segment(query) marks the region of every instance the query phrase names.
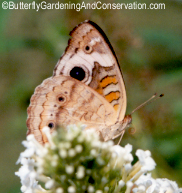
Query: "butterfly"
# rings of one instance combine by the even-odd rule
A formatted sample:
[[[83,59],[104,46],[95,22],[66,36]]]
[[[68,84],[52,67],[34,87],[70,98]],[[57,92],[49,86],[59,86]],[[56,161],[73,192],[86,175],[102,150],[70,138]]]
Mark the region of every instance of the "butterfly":
[[[34,93],[31,98],[30,104],[27,110],[28,115],[27,122],[28,131],[27,134],[34,134],[36,140],[42,144],[47,143],[47,138],[42,131],[43,127],[48,126],[52,132],[60,125],[66,126],[72,124],[77,124],[81,123],[86,125],[86,130],[90,129],[94,129],[96,133],[100,136],[101,140],[105,141],[116,138],[124,133],[125,129],[132,121],[131,115],[125,115],[127,102],[126,91],[124,82],[115,53],[106,35],[98,25],[91,21],[85,21],[76,26],[70,33],[71,38],[69,39],[67,47],[64,54],[62,55],[54,69],[53,76],[45,80],[36,88]]]

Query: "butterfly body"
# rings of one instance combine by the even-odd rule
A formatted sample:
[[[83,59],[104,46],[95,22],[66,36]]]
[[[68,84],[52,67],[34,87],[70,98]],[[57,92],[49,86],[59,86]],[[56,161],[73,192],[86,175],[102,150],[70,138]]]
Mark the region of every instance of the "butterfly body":
[[[59,125],[77,124],[81,123],[86,125],[86,129],[95,129],[104,141],[106,141],[117,137],[131,121],[131,117],[126,116],[124,119],[126,108],[126,93],[124,83],[115,54],[108,40],[102,30],[97,25],[90,21],[86,21],[77,26],[70,34],[72,37],[69,42],[65,52],[58,62],[54,70],[53,77],[47,79],[35,89],[34,95],[32,96],[30,105],[28,109],[28,118],[27,120],[28,134],[32,133],[40,143],[44,143],[47,141],[46,136],[42,133],[42,129],[44,126],[48,126],[53,130]]]

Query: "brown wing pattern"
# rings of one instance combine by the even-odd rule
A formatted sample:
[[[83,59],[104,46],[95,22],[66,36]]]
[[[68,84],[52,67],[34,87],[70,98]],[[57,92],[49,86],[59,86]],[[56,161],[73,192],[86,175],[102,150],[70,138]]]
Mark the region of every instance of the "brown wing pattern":
[[[87,125],[86,129],[94,128],[105,141],[117,137],[131,120],[131,118],[124,117],[126,109],[126,93],[123,78],[113,49],[106,36],[99,26],[89,20],[76,26],[70,34],[72,37],[69,41],[65,52],[58,62],[54,70],[53,77],[44,80],[43,83],[36,88],[34,94],[31,98],[31,103],[27,110],[28,114],[27,122],[28,134],[34,134],[37,140],[41,143],[45,143],[47,140],[46,136],[42,133],[42,128],[46,126],[50,127],[53,132],[57,125],[65,125],[81,123]]]
[[[29,134],[31,133],[35,135],[36,139],[40,142],[45,143],[47,140],[45,136],[42,132],[43,127],[46,126],[50,127],[53,132],[57,125],[65,125],[82,123],[87,125],[86,129],[87,128],[97,128],[97,133],[101,132],[102,129],[114,124],[116,120],[115,117],[116,117],[115,112],[112,107],[107,101],[103,101],[101,96],[95,91],[84,84],[70,77],[60,76],[46,79],[41,85],[37,87],[34,94],[31,99],[31,103],[28,109],[28,114],[27,125],[29,129]]]
[[[66,76],[70,76],[72,70],[76,67],[82,68],[85,73],[85,78],[81,81],[95,90],[106,100],[111,104],[117,113],[118,122],[119,121],[123,120],[125,114],[126,108],[126,94],[125,87],[121,72],[113,49],[106,36],[100,27],[91,21],[87,21],[80,24],[74,28],[70,34],[72,37],[69,41],[65,52],[58,62],[54,70],[53,76],[58,76],[62,75]]]

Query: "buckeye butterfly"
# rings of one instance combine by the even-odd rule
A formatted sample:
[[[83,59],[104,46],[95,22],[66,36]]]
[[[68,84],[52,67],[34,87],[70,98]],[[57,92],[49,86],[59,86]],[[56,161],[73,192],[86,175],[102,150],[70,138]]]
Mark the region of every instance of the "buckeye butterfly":
[[[27,122],[28,134],[34,134],[37,141],[43,144],[48,141],[45,135],[42,131],[43,127],[47,126],[51,128],[51,132],[55,130],[58,125],[62,125],[77,124],[81,123],[86,125],[86,129],[94,129],[99,134],[101,139],[105,141],[115,138],[124,133],[126,127],[130,124],[132,119],[130,115],[125,116],[126,106],[127,102],[126,93],[124,82],[118,63],[116,56],[110,43],[105,34],[98,25],[91,21],[85,21],[74,28],[70,33],[71,38],[65,51],[65,52],[59,60],[53,72],[53,76],[43,81],[35,90],[34,94],[32,95],[30,104],[27,110],[28,114]]]

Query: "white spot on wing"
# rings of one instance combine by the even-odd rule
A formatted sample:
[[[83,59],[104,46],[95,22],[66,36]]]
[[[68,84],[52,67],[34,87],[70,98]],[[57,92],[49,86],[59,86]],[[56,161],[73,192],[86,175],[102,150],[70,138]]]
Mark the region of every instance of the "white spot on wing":
[[[118,100],[113,100],[111,103],[112,107],[113,106],[117,104],[119,104]]]
[[[104,95],[106,95],[110,93],[111,92],[116,92],[120,90],[118,84],[114,85],[116,84],[112,84],[108,85],[105,89],[104,87],[103,93],[104,91]]]
[[[101,41],[99,37],[95,38],[92,38],[89,44],[92,46],[96,44],[96,43]]]

